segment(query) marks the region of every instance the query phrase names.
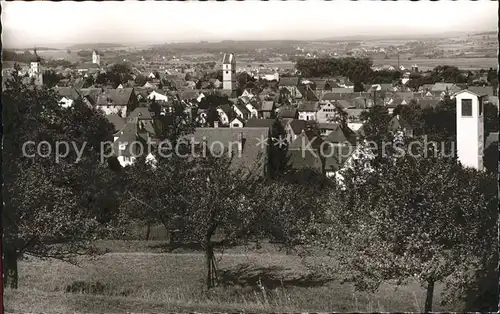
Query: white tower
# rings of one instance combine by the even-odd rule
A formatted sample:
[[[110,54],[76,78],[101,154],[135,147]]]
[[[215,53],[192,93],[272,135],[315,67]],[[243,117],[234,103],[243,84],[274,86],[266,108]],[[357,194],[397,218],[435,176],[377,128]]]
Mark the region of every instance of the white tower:
[[[43,85],[43,76],[41,66],[41,59],[37,54],[36,49],[34,49],[34,56],[32,60],[31,59],[29,75],[30,77],[35,79],[35,84],[38,85]]]
[[[236,65],[235,58],[233,53],[225,53],[223,59],[223,89],[226,90],[234,90],[236,87],[236,80],[235,76],[236,70]]]
[[[92,63],[95,64],[100,65],[100,56],[96,50],[94,50],[92,56]]]
[[[456,103],[457,151],[458,159],[464,167],[469,167],[481,170],[483,169],[484,130],[483,105],[483,95],[478,95],[467,90],[463,90],[455,95]]]

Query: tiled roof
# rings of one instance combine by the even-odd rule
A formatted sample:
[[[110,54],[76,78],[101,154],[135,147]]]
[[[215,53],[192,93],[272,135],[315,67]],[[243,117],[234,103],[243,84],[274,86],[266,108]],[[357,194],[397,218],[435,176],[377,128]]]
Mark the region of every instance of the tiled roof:
[[[247,119],[246,127],[251,127],[268,128],[272,126],[275,120],[273,119],[249,119],[248,121]]]
[[[112,103],[110,104],[117,105],[126,105],[130,102],[131,96],[133,92],[133,88],[123,88],[121,89],[108,89],[98,96],[97,103],[97,105],[106,105]]]
[[[306,121],[302,120],[294,119],[290,121],[289,124],[293,132],[297,135],[301,133],[306,127],[307,125]]]
[[[295,119],[297,116],[297,108],[286,107],[282,107],[278,112],[278,116],[282,118],[290,118]]]
[[[265,111],[272,111],[274,106],[274,102],[272,101],[264,101],[263,100],[262,105],[260,110]]]
[[[478,95],[482,96],[484,95],[493,96],[493,89],[491,86],[487,87],[473,86],[471,86],[466,89]]]
[[[132,118],[139,118],[137,119],[142,120],[144,119],[148,120],[152,119],[151,113],[147,107],[137,107],[132,111],[128,117],[129,119]]]
[[[308,102],[304,102],[299,105],[298,110],[299,112],[303,111],[304,112],[316,112],[319,110],[319,106],[317,102],[313,101],[306,101]]]
[[[453,83],[436,83],[432,86],[431,91],[445,91],[449,90],[460,89]]]
[[[328,149],[330,150],[325,160],[325,171],[337,171],[343,168],[346,162],[356,149],[356,146],[346,145],[333,145]]]
[[[125,126],[126,119],[123,118],[116,114],[108,114],[110,115],[105,115],[106,119],[111,123],[113,124],[115,133],[116,132],[119,131]]]
[[[347,127],[343,128],[339,125],[337,125],[337,127],[333,129],[331,133],[325,138],[325,141],[332,143],[342,143],[340,144],[350,143],[351,145],[355,145],[356,143],[356,137],[355,133],[351,129]]]
[[[80,94],[78,90],[72,87],[60,87],[55,89],[61,97],[65,97],[74,100],[78,99],[80,96]]]
[[[186,138],[195,140],[196,142],[201,143],[205,138],[208,149],[214,142],[222,143],[224,149],[233,151],[232,167],[243,167],[247,169],[252,169],[256,167],[256,163],[261,162],[266,158],[266,146],[261,143],[266,140],[269,134],[269,128],[247,127],[242,128],[197,128],[193,135],[186,136]],[[241,154],[238,154],[237,149],[237,144],[232,144],[237,142],[240,135],[242,136],[243,142]],[[212,145],[213,150],[220,149],[222,145]],[[219,152],[213,151],[215,153]]]

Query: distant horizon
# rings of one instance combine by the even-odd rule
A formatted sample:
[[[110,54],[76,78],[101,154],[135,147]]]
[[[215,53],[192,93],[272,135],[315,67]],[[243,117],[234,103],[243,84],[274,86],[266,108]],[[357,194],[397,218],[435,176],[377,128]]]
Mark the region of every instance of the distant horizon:
[[[416,2],[332,1],[310,1],[286,2],[281,1],[211,2],[138,2],[134,1],[114,2],[52,2],[48,1],[26,2],[2,2],[2,37],[3,45],[12,49],[39,46],[69,45],[89,43],[144,44],[148,45],[185,42],[189,43],[202,41],[217,42],[226,40],[245,41],[293,40],[302,41],[318,41],[332,38],[365,37],[415,37],[454,32],[475,33],[498,29],[497,19],[498,3],[492,1],[476,2],[466,1]]]
[[[376,35],[353,35],[339,36],[327,38],[301,39],[296,39],[292,38],[288,39],[237,39],[205,40],[181,40],[165,42],[143,41],[126,42],[100,41],[57,43],[44,43],[22,46],[9,46],[4,44],[3,48],[11,50],[23,50],[37,48],[37,47],[55,49],[68,49],[76,45],[101,45],[105,44],[116,45],[120,45],[125,47],[136,46],[149,46],[171,44],[194,44],[202,42],[215,43],[219,43],[227,41],[242,42],[254,42],[258,41],[267,42],[283,41],[288,42],[309,42],[322,41],[326,42],[331,41],[361,41],[384,40],[396,40],[407,39],[408,41],[428,38],[433,39],[443,37],[450,34],[459,35],[463,35],[468,34],[472,35],[480,33],[495,33],[498,31],[492,30],[480,30],[472,32],[456,31],[430,33],[426,33],[410,35],[399,34]]]

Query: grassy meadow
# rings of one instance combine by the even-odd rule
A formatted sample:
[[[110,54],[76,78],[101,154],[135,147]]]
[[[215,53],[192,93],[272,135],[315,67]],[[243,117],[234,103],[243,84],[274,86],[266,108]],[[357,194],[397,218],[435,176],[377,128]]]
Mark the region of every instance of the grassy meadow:
[[[76,265],[56,260],[44,260],[29,258],[20,262],[19,267],[20,278],[18,290],[6,289],[4,301],[7,313],[34,312],[142,312],[201,311],[205,312],[222,311],[264,312],[283,311],[361,311],[409,311],[422,312],[424,303],[425,291],[416,281],[403,286],[385,283],[374,294],[355,292],[352,284],[344,284],[323,276],[314,276],[301,258],[281,251],[275,246],[265,243],[260,248],[240,246],[216,253],[220,280],[219,286],[208,291],[204,287],[204,256],[201,251],[180,249],[169,252],[165,250],[166,242],[159,240],[135,241],[98,241],[97,246],[109,252],[95,257],[81,257]],[[435,310],[454,310],[440,305],[442,286],[436,286]],[[330,257],[320,256],[308,261],[312,263],[321,262],[334,263]]]

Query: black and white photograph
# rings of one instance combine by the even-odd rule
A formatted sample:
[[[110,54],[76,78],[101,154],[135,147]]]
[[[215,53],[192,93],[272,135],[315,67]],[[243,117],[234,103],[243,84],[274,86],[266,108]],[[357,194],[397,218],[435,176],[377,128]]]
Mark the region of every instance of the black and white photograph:
[[[1,1],[2,39],[2,172],[1,313],[160,313],[497,312],[499,304],[499,214],[498,210],[499,130],[499,2],[495,1],[306,1]]]

